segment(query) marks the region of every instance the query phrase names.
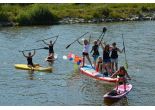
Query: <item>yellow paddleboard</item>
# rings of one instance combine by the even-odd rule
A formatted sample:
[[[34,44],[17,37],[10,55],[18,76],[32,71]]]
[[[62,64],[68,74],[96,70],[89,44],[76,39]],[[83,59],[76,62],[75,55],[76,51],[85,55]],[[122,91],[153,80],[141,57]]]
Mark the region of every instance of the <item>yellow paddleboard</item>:
[[[14,64],[15,68],[19,69],[28,70],[41,71],[46,71],[44,72],[48,71],[46,72],[52,71],[52,67],[42,67],[39,65],[38,65],[34,67],[30,67],[26,64],[15,64],[15,66]]]

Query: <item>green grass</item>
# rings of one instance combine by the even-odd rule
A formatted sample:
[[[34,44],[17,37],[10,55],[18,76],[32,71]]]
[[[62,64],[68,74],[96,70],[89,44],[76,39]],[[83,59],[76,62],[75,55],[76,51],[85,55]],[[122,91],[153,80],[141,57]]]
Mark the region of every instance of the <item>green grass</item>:
[[[75,17],[87,19],[98,18],[126,18],[131,16],[132,15],[139,15],[143,13],[147,14],[148,13],[149,15],[149,12],[155,11],[155,4],[134,4],[125,4],[121,3],[111,4],[103,4],[99,3],[87,4],[69,4],[65,3],[53,4],[49,4],[45,3],[47,4],[0,4],[0,22],[9,21],[11,21],[19,23],[21,25],[41,25],[45,24],[45,25],[49,24],[53,24],[57,22],[58,20],[63,18],[66,17]]]

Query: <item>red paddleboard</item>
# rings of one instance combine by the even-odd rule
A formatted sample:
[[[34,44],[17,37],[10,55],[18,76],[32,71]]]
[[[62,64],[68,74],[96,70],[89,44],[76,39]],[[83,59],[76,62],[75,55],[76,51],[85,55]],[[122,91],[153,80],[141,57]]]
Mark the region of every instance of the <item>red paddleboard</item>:
[[[105,94],[103,97],[107,99],[119,99],[125,96],[131,91],[132,87],[132,85],[130,84],[126,84],[126,91],[124,91],[124,84],[120,85],[119,85],[117,90],[116,91],[116,87],[111,91]]]
[[[105,76],[102,74],[98,72],[89,65],[85,65],[87,66],[81,67],[80,68],[81,73],[85,75],[93,78],[99,80],[109,82],[116,82],[117,80],[117,78],[113,78],[106,76]]]

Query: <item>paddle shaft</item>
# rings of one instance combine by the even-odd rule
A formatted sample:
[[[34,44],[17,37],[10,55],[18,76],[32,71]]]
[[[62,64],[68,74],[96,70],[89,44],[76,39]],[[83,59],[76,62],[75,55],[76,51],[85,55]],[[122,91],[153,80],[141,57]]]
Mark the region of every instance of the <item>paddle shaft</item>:
[[[53,38],[60,36],[58,35],[56,36],[51,37],[44,39],[35,41],[37,42],[50,39]]]
[[[66,47],[66,49],[70,47],[70,45],[71,45],[81,38],[89,32],[87,32],[75,40],[70,44]]]
[[[21,52],[28,51],[37,50],[44,49],[48,49],[48,47],[43,47],[45,48],[39,48],[35,49],[23,50],[18,52]]]
[[[124,51],[125,59],[127,65],[127,60],[126,55],[125,46],[123,34],[122,35],[123,43]]]
[[[98,40],[100,40],[100,43],[103,40],[103,37],[104,37],[105,33],[107,31],[106,27],[103,28],[103,30],[100,36],[99,36]],[[104,35],[103,34],[104,34]],[[101,40],[100,39],[101,39]]]

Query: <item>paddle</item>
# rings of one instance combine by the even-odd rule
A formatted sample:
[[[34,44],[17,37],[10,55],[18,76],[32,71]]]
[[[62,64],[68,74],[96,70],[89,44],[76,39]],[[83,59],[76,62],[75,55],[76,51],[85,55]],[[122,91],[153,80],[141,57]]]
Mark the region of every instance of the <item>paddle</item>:
[[[47,38],[40,40],[35,41],[37,42],[50,39],[53,38],[60,36],[58,35],[56,36],[55,36]]]
[[[123,45],[125,58],[125,68],[128,69],[128,65],[126,56],[125,47],[124,38],[122,33]]]
[[[45,48],[39,48],[35,49],[23,50],[18,52],[30,51],[35,50],[46,49],[50,49],[47,47],[43,47]]]
[[[103,35],[103,32],[105,34],[105,32],[107,31],[107,28],[106,27],[103,27],[103,29],[101,35],[99,37],[98,40],[100,40],[102,36],[103,37],[104,35]],[[104,39],[102,38],[102,39]]]
[[[74,43],[81,38],[89,32],[87,32],[75,40],[70,44],[66,46],[66,50],[67,49]]]
[[[107,30],[105,26],[103,29],[103,32],[101,32],[105,34],[103,35],[102,33],[101,43]]]

